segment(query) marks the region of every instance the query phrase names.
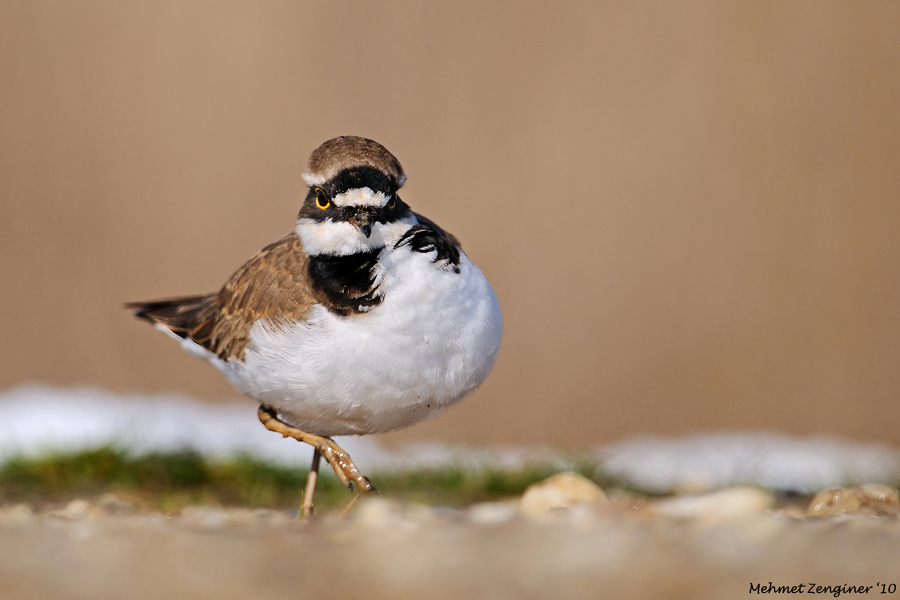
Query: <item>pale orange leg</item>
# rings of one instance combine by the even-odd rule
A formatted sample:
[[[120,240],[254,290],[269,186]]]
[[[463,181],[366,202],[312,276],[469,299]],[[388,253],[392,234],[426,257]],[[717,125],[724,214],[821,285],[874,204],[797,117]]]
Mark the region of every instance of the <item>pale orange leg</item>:
[[[378,493],[367,477],[363,475],[355,465],[348,453],[341,448],[335,441],[327,437],[309,433],[287,424],[278,418],[277,413],[269,407],[261,405],[258,411],[258,418],[267,429],[311,445],[331,465],[340,481],[352,491],[354,482],[358,485],[361,491]],[[308,516],[312,514],[313,499],[318,473],[318,457],[314,452],[313,466],[308,479],[303,501],[303,516]]]
[[[301,516],[305,518],[312,517],[314,508],[313,503],[313,499],[317,484],[321,453],[318,448],[314,448],[312,461],[301,504]]]

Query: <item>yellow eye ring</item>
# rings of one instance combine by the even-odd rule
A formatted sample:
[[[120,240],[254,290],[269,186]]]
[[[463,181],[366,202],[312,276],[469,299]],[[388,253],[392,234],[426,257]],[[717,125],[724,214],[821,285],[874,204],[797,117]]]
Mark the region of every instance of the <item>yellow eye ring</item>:
[[[318,208],[324,210],[330,207],[331,202],[329,198],[325,195],[325,204],[322,203],[322,197],[324,196],[324,192],[319,188],[315,188],[316,200],[316,204]]]
[[[389,209],[394,209],[396,205],[396,196],[393,196],[387,205],[388,210]]]

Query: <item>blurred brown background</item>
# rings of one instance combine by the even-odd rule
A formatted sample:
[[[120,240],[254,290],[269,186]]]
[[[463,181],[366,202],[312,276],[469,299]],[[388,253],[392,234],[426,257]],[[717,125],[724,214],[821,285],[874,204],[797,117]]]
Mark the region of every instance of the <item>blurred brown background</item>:
[[[582,446],[640,433],[762,428],[900,442],[900,6],[899,2],[587,2],[570,3],[154,2],[5,0],[0,12],[0,388],[34,380],[60,385],[97,385],[121,391],[180,391],[211,400],[237,396],[221,375],[121,309],[123,301],[214,291],[246,258],[290,229],[305,190],[300,177],[311,149],[329,137],[345,133],[373,137],[395,152],[410,175],[403,199],[459,236],[495,287],[505,313],[505,338],[494,374],[474,397],[437,420],[388,439],[429,438],[474,442],[535,442]]]

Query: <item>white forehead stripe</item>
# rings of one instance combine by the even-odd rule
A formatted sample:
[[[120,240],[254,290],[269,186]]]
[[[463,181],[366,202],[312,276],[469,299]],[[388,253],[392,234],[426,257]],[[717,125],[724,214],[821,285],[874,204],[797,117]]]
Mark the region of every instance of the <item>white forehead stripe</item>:
[[[340,207],[355,206],[366,206],[379,208],[383,207],[388,203],[390,196],[386,196],[381,192],[374,192],[367,186],[362,188],[355,188],[338,195],[332,199],[335,205]]]

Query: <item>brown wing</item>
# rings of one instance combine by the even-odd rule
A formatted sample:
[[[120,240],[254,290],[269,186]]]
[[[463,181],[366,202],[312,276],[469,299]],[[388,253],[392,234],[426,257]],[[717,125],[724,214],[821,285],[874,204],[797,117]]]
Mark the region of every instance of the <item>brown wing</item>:
[[[276,328],[295,322],[304,320],[315,302],[308,281],[308,257],[297,234],[291,233],[277,242],[267,246],[235,273],[217,294],[129,304],[125,307],[136,309],[136,316],[164,326],[182,338],[189,338],[224,360],[242,359],[249,340],[250,330],[257,320],[263,319]]]

